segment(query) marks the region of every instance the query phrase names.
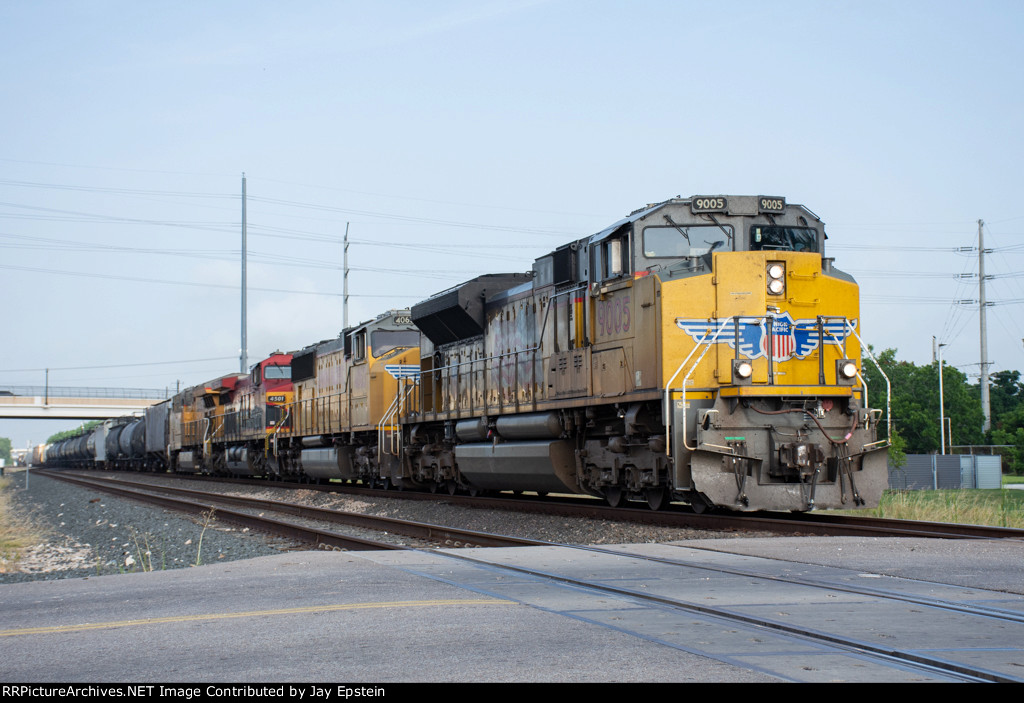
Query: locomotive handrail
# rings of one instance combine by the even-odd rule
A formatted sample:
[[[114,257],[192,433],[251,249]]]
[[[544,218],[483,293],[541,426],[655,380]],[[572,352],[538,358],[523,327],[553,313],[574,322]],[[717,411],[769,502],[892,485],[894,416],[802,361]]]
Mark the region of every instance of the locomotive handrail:
[[[434,386],[434,373],[458,371],[465,366],[470,366],[470,374],[474,373],[473,366],[482,362],[485,381],[488,368],[496,368],[493,362],[502,360],[507,357],[515,357],[515,366],[514,373],[518,374],[518,367],[519,363],[530,363],[533,370],[530,375],[533,380],[532,386],[536,387],[536,374],[537,352],[541,350],[549,316],[556,298],[590,288],[586,283],[561,291],[554,293],[549,297],[538,332],[537,343],[530,347],[509,351],[469,360],[452,362],[429,370],[431,388]],[[529,360],[525,362],[519,360],[519,355],[530,355]],[[531,387],[531,396],[536,403],[536,389]],[[470,402],[473,403],[473,388],[470,392]],[[519,401],[517,392],[515,403],[518,408]],[[557,335],[554,346],[558,346]],[[487,404],[486,396],[484,404],[486,409]],[[461,412],[462,409],[457,409],[453,412]],[[472,406],[470,412],[476,409]],[[434,415],[438,412],[435,408]]]
[[[690,376],[699,365],[709,349],[715,344],[727,325],[732,321],[738,336],[739,325],[744,320],[763,320],[767,325],[769,336],[768,362],[771,367],[774,355],[771,351],[773,331],[771,323],[772,315],[767,314],[762,316],[739,315],[723,319],[721,324],[710,340],[712,327],[708,328],[704,335],[696,344],[665,385],[666,456],[671,456],[672,413],[671,408],[672,394],[677,391],[682,392],[682,441],[685,448],[692,451],[696,449],[687,443],[687,431],[686,386]],[[869,357],[885,378],[887,386],[887,417],[889,416],[891,401],[891,389],[888,379],[849,321],[845,316],[818,316],[816,326],[819,336],[819,380],[821,385],[825,385],[824,374],[824,347],[827,337],[830,344],[837,346],[845,358],[846,352],[845,341],[841,341],[830,331],[826,329],[824,323],[829,320],[842,320],[846,334],[853,334]],[[706,347],[687,372],[680,388],[671,388],[672,384],[701,346]],[[861,390],[864,406],[868,408],[868,389],[866,381],[858,370],[857,375],[861,382]],[[736,347],[737,358],[739,353],[739,346],[737,342]],[[773,373],[770,384],[775,385]],[[889,419],[889,429],[891,438],[891,419]]]
[[[842,358],[846,358],[845,336],[842,342],[830,331],[825,328],[823,322],[831,320],[842,320],[844,325],[844,330],[850,327],[848,318],[844,316],[825,316],[819,315],[817,318],[817,329],[819,337],[819,346],[823,350],[826,336],[831,340],[831,342],[840,348],[843,354]],[[824,351],[819,354],[819,385],[825,385],[824,358]],[[865,398],[865,407],[867,407],[867,403]]]
[[[528,362],[533,370],[531,376],[534,387],[536,383],[536,352],[540,350],[540,343],[532,347],[505,352],[484,357],[451,363],[444,366],[436,367],[429,370],[430,381],[432,388],[434,384],[433,373],[456,370],[464,366],[470,365],[469,375],[475,373],[471,366],[483,362],[482,373],[486,374],[488,370],[488,363],[508,357],[515,357],[514,368],[514,373],[518,375],[518,364]],[[518,360],[519,354],[531,354],[530,359],[524,362]],[[470,403],[473,403],[473,389],[471,380],[470,397]],[[536,403],[535,391],[531,388],[531,396]],[[457,409],[449,412],[461,412],[463,409]],[[486,410],[487,404],[486,397],[484,404]],[[515,405],[518,405],[518,394]],[[469,407],[471,412],[475,407]],[[492,364],[491,369],[497,368]],[[438,412],[435,408],[434,415]]]
[[[385,412],[377,429],[378,433],[378,462],[382,461],[386,429],[394,424],[404,404],[405,399],[415,387],[417,383],[415,379],[410,385],[407,378],[402,378],[399,382],[395,397],[390,406]],[[402,446],[402,440],[401,433],[392,431],[391,442],[391,454],[397,456]]]
[[[707,343],[704,350],[690,368],[683,380],[681,389],[682,393],[682,430],[683,434],[682,439],[683,445],[685,449],[695,450],[696,446],[691,448],[687,443],[686,402],[686,384],[692,374],[700,364],[703,358],[715,343],[728,322],[731,318],[737,326],[741,316],[725,319],[712,340]],[[670,448],[668,442],[665,447]]]
[[[589,290],[589,283],[584,283],[578,286],[554,293],[549,297],[544,316],[538,335],[539,343],[533,348],[520,351],[533,351],[538,350],[542,341],[549,313],[553,305],[553,301],[558,297],[562,295],[567,296],[572,293],[583,290]],[[558,352],[558,340],[556,331],[554,342],[555,349],[553,351]]]
[[[892,438],[891,421],[891,384],[889,379],[872,353],[870,349],[863,341],[854,329],[851,326],[850,330],[860,344],[862,352],[867,354],[885,380],[886,384],[887,397],[886,406],[887,428],[887,433],[890,443]],[[864,380],[865,396],[865,407],[867,407],[867,402],[866,392],[867,384]]]
[[[856,337],[861,346],[862,353],[867,353],[868,356],[882,375],[886,382],[887,388],[887,402],[886,406],[887,424],[887,439],[882,441],[887,442],[891,441],[891,419],[890,415],[891,397],[891,386],[888,378],[880,366],[871,353],[869,348],[865,345],[848,320],[846,320],[845,329]],[[860,371],[856,371],[857,378],[861,380],[861,388],[864,408],[870,409],[867,380],[863,377]],[[824,334],[834,339],[836,345],[840,345],[839,340],[829,331],[825,330]],[[842,347],[845,355],[845,346]],[[877,442],[871,444],[877,444]]]
[[[290,403],[287,407],[284,418],[279,421],[273,433],[273,437],[274,457],[277,458],[278,454],[278,434],[285,425],[290,416],[291,412]]]
[[[471,365],[482,361],[485,362],[494,360],[507,356],[511,356],[529,352],[534,352],[539,350],[539,345],[530,348],[510,351],[490,356],[473,359],[466,361],[462,361],[440,367],[435,367],[429,371],[434,372],[457,368],[458,366]]]
[[[831,331],[827,330],[821,325],[820,320],[835,319],[844,319],[844,330],[854,331],[847,318],[819,316],[819,331],[822,333],[821,342],[823,349],[825,335],[832,340],[834,344],[842,349],[843,354],[843,358],[846,358],[846,351],[845,344],[841,342]],[[868,393],[868,387],[866,381],[859,371],[856,371],[856,376],[861,382],[862,401],[865,408],[870,408]],[[823,385],[823,375],[824,353],[819,354],[819,366]]]
[[[671,457],[671,429],[672,425],[671,400],[672,389],[670,387],[672,383],[689,361],[698,348],[703,344],[711,332],[709,328],[683,361],[666,384],[665,393],[666,455]],[[683,443],[686,448],[685,425],[686,414],[685,399],[685,381],[689,376],[689,372],[684,379],[682,390],[683,396]],[[726,318],[715,334],[712,342],[716,341],[731,318]],[[696,362],[698,364],[710,347],[710,341]]]

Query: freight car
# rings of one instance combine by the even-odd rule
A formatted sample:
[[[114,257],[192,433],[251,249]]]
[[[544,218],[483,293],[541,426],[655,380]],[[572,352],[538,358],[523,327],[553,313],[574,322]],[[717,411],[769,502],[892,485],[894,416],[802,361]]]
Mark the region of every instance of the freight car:
[[[779,197],[719,195],[676,198],[642,208],[596,234],[571,242],[536,260],[530,272],[483,275],[428,298],[407,311],[390,311],[330,339],[286,355],[276,351],[246,375],[229,375],[187,390],[147,411],[145,420],[108,428],[105,465],[316,480],[360,481],[371,485],[468,491],[507,490],[584,493],[603,497],[612,505],[638,499],[657,509],[676,499],[704,508],[792,510],[875,506],[886,485],[886,439],[878,439],[878,411],[870,409],[861,366],[858,285],[826,256],[824,224],[812,211]],[[90,447],[67,440],[55,457],[89,458]],[[129,437],[111,449],[110,437],[118,428]]]

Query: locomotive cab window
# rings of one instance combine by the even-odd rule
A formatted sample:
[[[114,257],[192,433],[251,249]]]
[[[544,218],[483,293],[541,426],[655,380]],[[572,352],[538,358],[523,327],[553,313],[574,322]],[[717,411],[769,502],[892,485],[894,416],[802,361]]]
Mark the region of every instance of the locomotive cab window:
[[[290,366],[282,365],[268,365],[265,369],[265,378],[269,380],[291,380],[291,371]]]
[[[595,274],[595,280],[606,280],[632,274],[629,255],[629,242],[627,236],[619,236],[606,239],[591,247],[594,258],[592,270]]]
[[[419,335],[419,331],[415,330],[374,330],[371,334],[371,352],[376,358],[391,350],[398,348],[418,347],[420,343]]]
[[[715,225],[681,225],[679,226],[656,226],[646,227],[643,232],[643,249],[645,258],[665,258],[678,259],[703,256],[719,250],[729,250],[729,241],[732,237],[733,229],[729,224],[722,227]]]
[[[750,231],[750,251],[765,250],[805,252],[819,252],[818,233],[814,228],[798,227],[753,225]]]
[[[366,359],[366,330],[364,329],[357,332],[352,335],[352,349],[355,362],[360,362]]]

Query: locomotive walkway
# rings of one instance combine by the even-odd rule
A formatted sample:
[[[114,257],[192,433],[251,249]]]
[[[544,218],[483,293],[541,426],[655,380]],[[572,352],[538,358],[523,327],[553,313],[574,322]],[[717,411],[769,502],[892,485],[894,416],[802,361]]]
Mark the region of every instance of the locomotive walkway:
[[[88,420],[113,418],[140,412],[149,406],[169,397],[171,391],[156,389],[58,387],[32,386],[0,386],[0,419],[59,419]]]

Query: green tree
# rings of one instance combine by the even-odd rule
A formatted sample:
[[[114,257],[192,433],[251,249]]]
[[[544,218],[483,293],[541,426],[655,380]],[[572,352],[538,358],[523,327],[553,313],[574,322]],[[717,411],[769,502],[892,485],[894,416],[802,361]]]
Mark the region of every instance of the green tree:
[[[46,440],[46,444],[50,444],[65,439],[78,436],[102,423],[102,420],[95,420],[84,423],[81,427],[56,433],[52,435]]]
[[[902,437],[897,430],[893,429],[890,436],[890,446],[888,452],[889,464],[894,468],[901,468],[906,462],[906,442]]]
[[[990,375],[990,408],[994,426],[998,418],[1005,414],[1013,411],[1024,403],[1024,384],[1021,383],[1020,372],[1015,370],[1004,370],[995,372]],[[980,381],[978,391],[980,398]]]
[[[1012,445],[1002,453],[1007,466],[1016,474],[1024,473],[1024,404],[1019,404],[1014,408],[1002,413],[997,420],[992,423],[991,439],[993,444],[1002,445]]]
[[[910,362],[897,360],[895,349],[887,349],[876,356],[880,366],[890,381],[892,393],[891,407],[893,426],[905,442],[905,451],[911,453],[924,453],[937,452],[940,448],[938,363],[920,367]],[[954,367],[943,365],[943,375],[945,416],[952,419],[952,436],[946,438],[947,444],[984,444],[982,429],[983,420],[979,396],[968,382],[966,375]],[[868,361],[864,366],[869,388],[869,401],[872,406],[883,409],[882,418],[884,427],[886,389],[885,380]]]
[[[12,444],[10,439],[5,437],[0,437],[0,459],[4,460],[5,465],[11,465],[11,452]]]

